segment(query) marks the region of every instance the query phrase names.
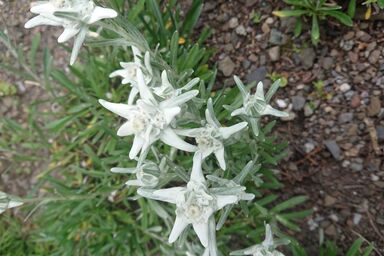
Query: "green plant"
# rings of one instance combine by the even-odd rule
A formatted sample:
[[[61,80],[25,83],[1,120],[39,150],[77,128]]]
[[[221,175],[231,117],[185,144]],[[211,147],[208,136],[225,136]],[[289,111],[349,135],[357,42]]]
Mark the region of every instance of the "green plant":
[[[286,17],[296,17],[296,26],[293,34],[297,37],[301,34],[303,25],[303,20],[311,19],[311,39],[313,44],[317,45],[320,39],[320,31],[319,22],[326,19],[328,16],[332,17],[336,19],[343,24],[347,26],[352,26],[353,24],[351,17],[341,11],[341,7],[334,3],[330,3],[325,0],[284,0],[284,2],[293,8],[289,10],[274,11],[273,14],[281,18]]]

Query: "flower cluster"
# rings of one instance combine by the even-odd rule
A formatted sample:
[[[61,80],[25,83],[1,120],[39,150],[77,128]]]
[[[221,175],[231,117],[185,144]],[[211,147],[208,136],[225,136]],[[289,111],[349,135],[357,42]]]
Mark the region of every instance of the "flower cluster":
[[[150,199],[175,204],[176,219],[168,240],[170,244],[176,241],[187,227],[191,225],[205,251],[204,255],[217,255],[216,240],[216,229],[220,229],[225,220],[220,220],[216,227],[214,213],[223,209],[229,212],[234,204],[242,200],[250,201],[256,196],[245,192],[246,188],[241,184],[254,164],[251,160],[238,175],[231,180],[218,177],[212,173],[205,175],[203,169],[204,161],[212,154],[216,157],[219,167],[223,170],[227,169],[225,148],[231,140],[235,142],[250,125],[255,136],[259,135],[261,117],[265,115],[284,117],[286,113],[272,108],[269,103],[272,96],[279,86],[279,82],[274,83],[265,96],[262,82],[258,84],[256,92],[253,96],[235,75],[235,81],[240,90],[242,98],[242,107],[232,110],[230,117],[241,116],[245,121],[228,126],[223,126],[215,115],[213,99],[209,98],[206,102],[196,98],[200,91],[192,88],[200,82],[200,78],[194,78],[180,86],[181,80],[175,83],[174,71],[170,70],[160,70],[150,61],[157,56],[148,51],[144,53],[134,46],[131,45],[133,60],[129,62],[120,62],[121,68],[111,73],[110,78],[122,77],[121,84],[132,86],[126,103],[114,103],[99,98],[99,103],[105,108],[126,120],[116,132],[119,137],[134,136],[128,158],[138,161],[135,168],[114,167],[110,170],[115,173],[135,174],[135,178],[126,182],[127,186],[137,186],[138,195]],[[50,0],[36,3],[30,10],[37,15],[25,24],[26,28],[42,25],[62,26],[64,31],[57,40],[61,43],[75,37],[70,64],[74,63],[91,24],[105,18],[114,18],[118,14],[113,10],[96,6],[92,0]],[[191,172],[184,173],[186,186],[165,187],[174,184],[167,174],[171,168],[167,162],[176,160],[178,150],[193,153]],[[266,239],[262,244],[246,249],[240,253],[254,255],[282,255],[275,250],[270,226],[266,225],[267,234]],[[151,149],[156,153],[156,146],[159,141],[171,147],[170,154],[157,156],[155,162],[148,158]],[[193,114],[189,107],[193,101],[206,104],[205,115],[206,120],[202,121],[198,109]],[[191,116],[201,122],[201,127],[191,128],[183,127],[181,120]],[[186,141],[186,137],[193,137],[196,145]],[[11,202],[7,207],[17,206]]]
[[[113,18],[117,17],[117,12],[111,9],[96,6],[92,0],[50,0],[48,1],[41,1],[34,3],[30,11],[37,15],[25,24],[25,28],[32,28],[36,26],[43,25],[60,26],[64,28],[63,32],[59,37],[57,42],[61,43],[65,42],[74,37],[74,44],[70,61],[71,66],[75,62],[81,47],[89,30],[89,25],[90,25],[102,19],[109,18]]]

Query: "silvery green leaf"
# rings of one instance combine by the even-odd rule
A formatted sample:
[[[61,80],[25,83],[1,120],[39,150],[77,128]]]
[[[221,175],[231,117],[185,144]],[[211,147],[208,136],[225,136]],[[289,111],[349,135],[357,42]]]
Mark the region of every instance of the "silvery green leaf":
[[[266,102],[269,103],[271,99],[278,89],[280,88],[281,84],[281,79],[276,80],[273,84],[272,84],[265,97]]]

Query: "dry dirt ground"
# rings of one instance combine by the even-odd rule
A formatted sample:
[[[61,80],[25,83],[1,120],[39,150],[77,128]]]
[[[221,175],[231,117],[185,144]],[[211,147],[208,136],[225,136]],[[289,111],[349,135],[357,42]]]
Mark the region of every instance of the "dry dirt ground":
[[[345,247],[360,235],[376,244],[376,248],[384,248],[384,36],[384,22],[379,19],[372,21],[356,21],[353,28],[342,27],[331,19],[321,22],[321,43],[316,47],[312,46],[306,29],[301,37],[293,38],[294,19],[282,20],[272,15],[272,11],[284,7],[282,1],[240,0],[212,0],[205,3],[200,25],[213,27],[214,31],[208,45],[218,50],[215,57],[220,71],[218,86],[233,84],[232,75],[236,74],[248,82],[264,80],[267,87],[273,77],[282,76],[287,79],[287,85],[279,91],[273,103],[291,113],[290,118],[279,122],[277,134],[290,142],[288,156],[280,166],[282,181],[286,186],[279,191],[283,199],[296,195],[306,195],[310,198],[304,207],[314,209],[314,215],[301,223],[302,232],[295,235],[310,250],[308,255],[315,255],[320,231],[324,233],[326,237]],[[43,32],[42,47],[54,48],[55,64],[64,67],[69,57],[55,45],[58,30],[43,27],[28,31],[23,28],[29,4],[27,0],[13,1],[4,0],[0,2],[1,14],[1,28],[7,27],[13,40],[29,44],[32,34],[38,31]],[[46,98],[44,91],[6,74],[0,70],[0,80],[18,85],[18,93],[14,96],[0,97],[0,114],[21,122],[26,118],[26,108],[30,102]],[[29,173],[11,182],[6,157],[0,153],[0,189],[9,184],[16,184],[6,188],[11,192],[28,188],[31,182]],[[0,62],[12,59],[0,43]],[[33,173],[44,162],[29,167]]]

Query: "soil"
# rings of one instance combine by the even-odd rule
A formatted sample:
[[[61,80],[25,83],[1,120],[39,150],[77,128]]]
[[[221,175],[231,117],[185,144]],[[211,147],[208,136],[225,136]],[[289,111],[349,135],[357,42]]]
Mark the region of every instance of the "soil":
[[[370,21],[356,21],[353,28],[340,26],[335,20],[328,19],[321,22],[321,42],[316,46],[312,45],[308,31],[310,23],[305,22],[302,35],[297,38],[292,37],[296,22],[294,18],[281,19],[273,16],[272,11],[287,8],[282,1],[240,0],[234,1],[205,1],[200,27],[208,26],[213,28],[213,35],[207,43],[218,52],[211,64],[217,62],[220,73],[217,86],[230,86],[234,84],[232,76],[237,73],[245,82],[264,81],[264,86],[268,87],[272,79],[280,76],[287,79],[287,85],[278,92],[274,99],[274,105],[291,113],[290,117],[280,121],[277,133],[290,142],[287,158],[280,164],[281,180],[285,187],[280,191],[281,197],[287,199],[295,195],[306,195],[310,198],[304,207],[314,209],[314,214],[301,223],[302,232],[294,234],[308,250],[310,256],[318,253],[319,233],[324,233],[326,239],[335,240],[344,249],[360,236],[374,243],[378,252],[384,253],[384,141],[383,137],[384,111],[384,21],[376,17]]]
[[[309,255],[316,255],[320,233],[324,232],[326,238],[337,241],[344,249],[360,236],[374,243],[378,252],[384,253],[384,106],[384,22],[379,19],[368,21],[356,21],[353,28],[343,27],[330,18],[321,22],[321,40],[318,46],[311,45],[308,30],[309,24],[305,24],[302,36],[293,38],[295,19],[278,19],[271,12],[285,7],[282,1],[240,0],[207,0],[198,26],[213,27],[213,33],[207,44],[218,51],[211,64],[217,62],[220,70],[217,86],[234,85],[232,75],[237,74],[246,82],[264,81],[265,88],[269,86],[272,78],[283,77],[287,78],[287,85],[278,92],[272,105],[290,112],[290,118],[278,122],[277,134],[290,142],[287,158],[280,164],[281,180],[285,187],[279,191],[283,199],[298,195],[308,195],[310,200],[302,207],[314,209],[314,215],[301,222],[302,231],[294,235],[309,251]],[[17,1],[0,1],[0,7],[8,12],[1,12],[2,30],[6,25],[14,41],[30,45],[31,35],[38,31],[43,33],[42,46],[54,49],[55,65],[65,68],[69,56],[61,49],[57,50],[57,29],[42,27],[27,31],[22,26],[29,17],[29,0]],[[18,94],[0,98],[0,115],[15,119],[21,123],[26,122],[26,105],[48,97],[43,90],[0,71],[0,80],[17,85]],[[19,184],[13,181],[17,179],[9,174],[7,156],[0,153],[0,190],[21,195],[31,186],[31,178],[43,163],[34,163],[30,166],[31,172],[17,177]],[[0,44],[0,61],[11,60],[9,52]]]

